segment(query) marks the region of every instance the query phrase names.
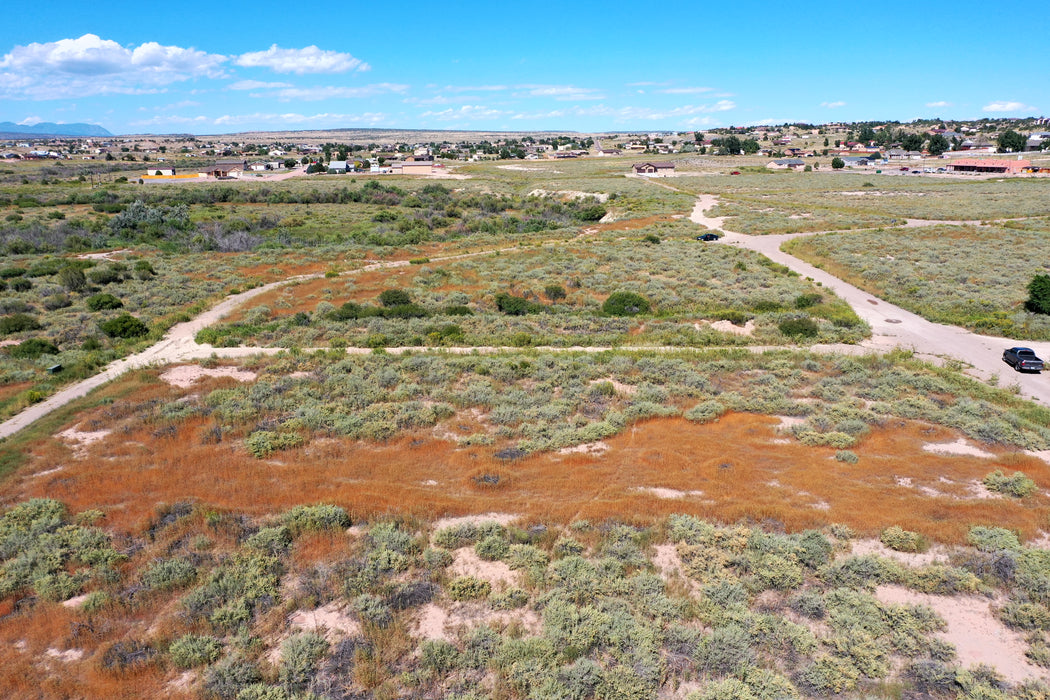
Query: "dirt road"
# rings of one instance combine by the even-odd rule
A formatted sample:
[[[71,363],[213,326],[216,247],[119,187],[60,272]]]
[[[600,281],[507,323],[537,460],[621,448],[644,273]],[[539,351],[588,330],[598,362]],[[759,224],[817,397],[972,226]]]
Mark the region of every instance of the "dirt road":
[[[861,345],[873,351],[884,351],[898,347],[911,350],[931,359],[955,359],[967,365],[969,374],[985,381],[995,378],[1000,386],[1019,385],[1022,395],[1050,406],[1050,379],[1041,375],[1016,373],[1002,361],[1002,350],[1017,344],[1009,339],[979,335],[958,327],[935,323],[872,295],[780,250],[780,246],[789,239],[817,234],[807,233],[753,236],[725,230],[723,218],[707,216],[705,212],[717,204],[717,197],[702,194],[690,218],[694,222],[725,233],[719,243],[742,247],[758,252],[806,277],[812,278],[844,299],[872,329],[873,337]],[[1050,343],[1025,341],[1024,345],[1030,346],[1042,357],[1050,359]],[[910,226],[965,222],[910,222]]]
[[[986,382],[996,378],[1000,385],[1018,384],[1022,395],[1050,406],[1050,383],[1038,375],[1019,375],[1001,361],[1002,350],[1012,344],[1009,340],[978,335],[957,327],[933,323],[865,292],[780,250],[780,244],[789,239],[815,233],[751,236],[725,230],[723,217],[710,217],[705,213],[718,203],[714,195],[700,195],[690,218],[694,223],[725,233],[720,243],[743,247],[761,253],[832,290],[850,304],[858,315],[872,327],[873,337],[857,346],[837,345],[811,347],[813,351],[848,353],[886,352],[899,347],[915,351],[918,355],[936,362],[954,359],[966,364],[970,374]],[[268,284],[229,297],[190,321],[176,325],[157,343],[143,351],[112,363],[97,375],[68,387],[0,424],[0,439],[8,437],[42,417],[130,370],[216,356],[230,358],[279,353],[282,349],[251,347],[219,348],[195,343],[196,332],[217,322],[250,299],[280,286],[315,278],[321,275],[305,275]],[[521,348],[486,347],[437,348],[450,354],[512,352]],[[407,266],[407,261],[376,262],[342,274],[352,275],[367,271]],[[433,259],[440,262],[516,250],[509,247]],[[612,349],[599,347],[553,348],[535,348],[550,352],[602,352]],[[1027,343],[1042,356],[1050,359],[1050,343]],[[689,351],[680,347],[643,347],[644,351],[669,352]],[[390,348],[389,352],[436,351],[432,348]],[[369,348],[347,348],[349,354],[368,354]],[[908,221],[910,226],[957,222]],[[761,352],[774,348],[751,346],[747,350]]]

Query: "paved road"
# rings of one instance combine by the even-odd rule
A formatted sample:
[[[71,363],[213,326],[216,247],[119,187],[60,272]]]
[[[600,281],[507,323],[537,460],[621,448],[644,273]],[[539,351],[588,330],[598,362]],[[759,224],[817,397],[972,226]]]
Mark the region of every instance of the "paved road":
[[[787,240],[815,233],[751,236],[725,230],[722,217],[706,217],[706,211],[717,203],[717,198],[710,195],[701,195],[691,216],[692,221],[724,233],[719,243],[745,248],[758,252],[806,277],[810,277],[843,298],[872,329],[873,337],[861,345],[876,351],[883,351],[897,347],[912,350],[924,356],[956,359],[969,366],[968,373],[987,382],[997,375],[1000,386],[1019,385],[1023,396],[1050,406],[1050,376],[1017,373],[1002,361],[1002,350],[1017,343],[1008,339],[980,335],[958,327],[931,322],[911,312],[876,297],[781,250],[780,246]],[[1050,343],[1024,341],[1025,345],[1032,347],[1042,357],[1050,359]],[[924,225],[922,221],[910,222],[911,226]],[[930,222],[927,224],[960,222]]]

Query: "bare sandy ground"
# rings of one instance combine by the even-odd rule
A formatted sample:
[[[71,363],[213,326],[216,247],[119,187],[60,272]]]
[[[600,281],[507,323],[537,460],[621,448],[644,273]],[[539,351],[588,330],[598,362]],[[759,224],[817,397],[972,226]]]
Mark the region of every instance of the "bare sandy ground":
[[[205,377],[229,377],[241,382],[255,381],[257,376],[255,372],[235,367],[204,368],[197,365],[182,365],[171,368],[160,375],[160,379],[171,385],[181,388],[188,388]]]
[[[958,661],[961,666],[966,667],[977,664],[986,664],[995,668],[1011,683],[1016,683],[1029,679],[1049,677],[1047,672],[1028,662],[1024,654],[1027,647],[1019,633],[1010,630],[993,616],[990,599],[974,596],[945,596],[917,593],[900,586],[881,586],[876,589],[876,596],[882,603],[916,605],[923,605],[932,609],[947,622],[948,630],[937,635],[956,647]]]

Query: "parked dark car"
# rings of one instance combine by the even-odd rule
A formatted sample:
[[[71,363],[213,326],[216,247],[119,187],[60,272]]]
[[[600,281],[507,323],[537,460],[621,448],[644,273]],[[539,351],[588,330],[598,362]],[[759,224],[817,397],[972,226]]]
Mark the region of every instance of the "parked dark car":
[[[717,234],[713,233],[706,233],[696,237],[696,240],[703,241],[716,241],[721,237]]]
[[[1026,347],[1013,347],[1003,351],[1003,361],[1010,365],[1017,371],[1032,371],[1038,373],[1042,371],[1044,367],[1044,362],[1036,356],[1035,352],[1031,349]]]

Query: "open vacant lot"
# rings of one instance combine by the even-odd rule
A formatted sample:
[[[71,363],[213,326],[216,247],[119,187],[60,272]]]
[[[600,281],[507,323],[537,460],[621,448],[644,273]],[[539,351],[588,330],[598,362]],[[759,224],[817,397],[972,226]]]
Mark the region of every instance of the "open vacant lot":
[[[835,231],[793,241],[788,250],[877,295],[934,319],[1013,337],[1045,337],[1042,319],[1018,310],[1029,276],[1040,270],[1050,201],[1028,181],[937,182],[822,172],[728,176],[725,160],[693,158],[666,184],[624,177],[629,159],[464,165],[453,182],[319,176],[274,183],[87,187],[74,180],[3,186],[5,260],[5,319],[26,317],[4,335],[0,395],[10,413],[159,340],[167,329],[236,291],[261,292],[196,334],[198,361],[133,369],[7,438],[0,450],[0,693],[10,697],[467,698],[1046,698],[1050,650],[1050,409],[964,374],[946,347],[939,367],[900,351],[858,352],[871,330],[831,291],[750,250],[695,240],[705,229],[685,219],[701,194],[718,194],[725,229],[754,234]],[[125,313],[142,322],[141,334],[106,333]]]

